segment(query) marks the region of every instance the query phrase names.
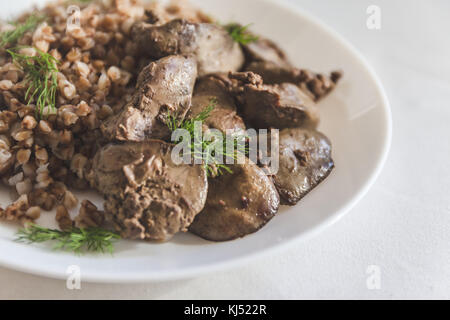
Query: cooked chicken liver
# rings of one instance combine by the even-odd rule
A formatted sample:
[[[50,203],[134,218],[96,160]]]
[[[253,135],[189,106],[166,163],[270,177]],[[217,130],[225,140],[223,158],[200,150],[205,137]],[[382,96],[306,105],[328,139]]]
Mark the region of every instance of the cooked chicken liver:
[[[251,73],[241,73],[229,74],[234,81],[233,86],[238,98],[240,105],[241,113],[244,119],[248,124],[257,129],[264,129],[275,128],[279,129],[299,127],[310,127],[315,128],[319,121],[319,116],[317,107],[310,97],[293,84],[285,83],[278,85],[265,85],[260,77],[250,72]]]
[[[185,116],[190,106],[193,90],[197,75],[197,66],[194,58],[178,55],[176,56],[169,56],[152,63],[145,67],[139,75],[136,92],[131,102],[124,106],[123,110],[118,114],[112,117],[102,124],[101,128],[105,137],[110,140],[129,141],[133,141],[137,142],[149,139],[165,139],[170,133],[166,124],[168,113],[175,114],[182,118]]]
[[[280,67],[288,68],[292,67],[284,51],[279,48],[273,41],[259,37],[258,36],[258,40],[243,46],[246,56],[247,64],[254,62],[270,62]]]
[[[327,177],[334,168],[334,163],[332,159],[332,150],[331,143],[328,138],[318,131],[307,129],[295,128],[297,129],[285,129],[280,132],[280,147],[279,170],[277,174],[273,177],[274,183],[282,199],[282,204],[292,205],[296,204]]]
[[[225,76],[217,75],[211,75],[200,78],[197,82],[194,92],[191,109],[189,113],[189,117],[194,117],[201,113],[209,105],[214,101],[216,102],[215,107],[208,118],[203,122],[207,127],[220,130],[221,132],[225,133],[229,130],[237,131],[238,130],[246,130],[246,127],[241,117],[237,115],[237,109],[235,101],[231,93]]]
[[[260,75],[266,84],[272,84],[293,83],[300,87],[304,92],[309,94],[311,98],[317,101],[329,94],[335,87],[342,75],[341,73],[337,71],[333,72],[328,76],[321,74],[317,74],[304,69],[299,69],[287,66],[280,66],[279,64],[269,61],[259,61],[249,64],[245,69]]]
[[[205,239],[213,241],[224,241],[236,239],[247,235],[256,232],[272,219],[277,212],[280,204],[279,196],[274,185],[261,169],[251,162],[244,165],[236,165],[230,166],[233,172],[209,180],[209,191],[207,201],[204,209],[195,219],[189,230],[195,234]]]
[[[94,158],[92,179],[91,184],[105,196],[105,212],[124,238],[161,241],[167,241],[175,234],[181,231],[186,231],[196,215],[203,209],[206,200],[208,185],[206,171],[202,166],[186,165],[175,165],[171,159],[171,145],[158,141],[149,141],[141,143],[110,144],[101,149]]]
[[[198,64],[199,76],[211,73],[220,72],[238,71],[244,64],[244,55],[240,47],[231,37],[225,29],[214,24],[202,23],[192,23],[181,19],[177,19],[161,26],[157,26],[142,22],[136,23],[133,27],[132,32],[132,36],[137,44],[140,45],[142,54],[150,57],[156,59],[175,54],[193,55],[197,58]]]

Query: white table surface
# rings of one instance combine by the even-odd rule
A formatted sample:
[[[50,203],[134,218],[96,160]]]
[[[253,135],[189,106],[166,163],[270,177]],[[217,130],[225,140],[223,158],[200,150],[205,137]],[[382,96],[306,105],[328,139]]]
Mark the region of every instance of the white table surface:
[[[82,283],[81,290],[68,291],[65,281],[51,280],[0,268],[0,298],[7,299],[251,299],[286,299],[361,298],[365,299],[434,298],[450,298],[450,35],[450,0],[343,0],[286,0],[311,12],[341,33],[357,47],[373,65],[381,78],[391,102],[394,122],[394,133],[392,149],[385,169],[370,193],[342,220],[313,239],[300,243],[289,250],[239,268],[194,279],[169,283],[130,285],[103,285]],[[369,31],[366,26],[366,8],[374,3],[382,9],[382,28],[378,31]],[[372,265],[380,267],[380,290],[369,290],[366,283],[368,277],[367,268]]]

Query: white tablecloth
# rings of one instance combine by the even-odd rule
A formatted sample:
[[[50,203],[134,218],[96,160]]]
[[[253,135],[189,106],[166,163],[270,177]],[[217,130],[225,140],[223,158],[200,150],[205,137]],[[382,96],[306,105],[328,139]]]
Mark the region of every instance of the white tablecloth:
[[[394,136],[391,154],[383,173],[368,195],[341,221],[314,238],[299,244],[288,251],[273,255],[270,259],[256,260],[247,266],[191,280],[159,284],[125,285],[112,285],[82,284],[81,290],[68,291],[64,281],[50,280],[0,268],[0,298],[89,299],[93,298],[156,299],[263,299],[358,298],[369,299],[388,298],[450,298],[450,35],[450,0],[378,0],[374,1],[354,0],[337,1],[331,0],[287,0],[313,13],[345,36],[369,59],[382,79],[391,102],[394,121]],[[367,6],[377,4],[382,9],[382,28],[378,31],[371,31],[366,28]],[[379,271],[379,289],[369,290],[367,282],[378,278]]]

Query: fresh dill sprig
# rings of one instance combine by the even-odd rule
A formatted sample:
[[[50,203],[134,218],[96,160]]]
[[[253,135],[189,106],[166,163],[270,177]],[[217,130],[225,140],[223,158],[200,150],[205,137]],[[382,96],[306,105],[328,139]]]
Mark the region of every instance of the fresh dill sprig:
[[[57,65],[59,61],[51,55],[35,48],[34,49],[38,53],[34,56],[29,56],[18,53],[17,49],[8,49],[7,51],[11,56],[15,64],[25,72],[25,84],[29,86],[25,94],[25,98],[28,104],[35,102],[36,106],[36,116],[43,119],[45,107],[49,108],[48,113],[56,110],[56,95],[58,87],[57,75],[58,71]]]
[[[251,24],[244,26],[242,26],[236,23],[231,23],[229,24],[224,26],[225,28],[233,39],[236,42],[243,45],[246,45],[253,42],[257,41],[259,38],[248,31],[248,29],[251,25]]]
[[[215,108],[217,104],[217,99],[211,99],[209,104],[203,111],[199,113],[196,117],[182,120],[179,120],[176,115],[172,115],[169,112],[167,125],[172,133],[178,129],[182,129],[187,130],[193,137],[195,128],[195,122],[202,122],[209,118],[210,114]]]
[[[238,156],[238,153],[247,154],[248,150],[246,146],[242,146],[238,144],[239,140],[246,137],[235,135],[233,137],[233,147],[234,153],[230,154],[227,151],[226,139],[216,140],[205,140],[205,136],[203,135],[203,139],[199,141],[196,138],[195,126],[196,122],[204,122],[211,114],[217,105],[217,99],[211,99],[208,106],[194,118],[179,120],[176,116],[169,114],[167,124],[171,132],[181,129],[186,130],[190,135],[191,139],[189,147],[191,153],[190,155],[195,159],[203,160],[204,166],[207,171],[208,176],[212,177],[216,177],[224,174],[225,172],[232,173],[232,171],[226,164],[218,163],[217,158],[231,158],[236,160]],[[183,142],[181,137],[176,143],[180,143]]]
[[[115,233],[103,229],[97,228],[81,229],[75,228],[70,231],[62,231],[45,228],[35,224],[31,224],[17,232],[17,237],[15,241],[29,244],[36,243],[41,243],[51,241],[56,242],[54,249],[81,254],[85,252],[104,253],[108,253],[112,254],[114,251],[114,242],[120,239],[120,236]]]
[[[45,16],[31,15],[27,19],[24,23],[13,22],[12,24],[15,28],[14,30],[6,31],[0,34],[0,47],[4,47],[7,45],[12,45],[16,43],[26,32],[33,30],[42,22],[46,19]]]

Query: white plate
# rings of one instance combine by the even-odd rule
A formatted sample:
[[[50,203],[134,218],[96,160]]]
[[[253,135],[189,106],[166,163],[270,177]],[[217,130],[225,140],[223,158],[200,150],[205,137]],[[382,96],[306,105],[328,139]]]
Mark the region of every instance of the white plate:
[[[81,266],[82,280],[93,282],[130,282],[161,281],[192,277],[247,262],[257,256],[269,253],[324,230],[328,226],[335,222],[347,212],[364,196],[379,174],[387,156],[391,139],[391,119],[388,101],[381,85],[374,72],[357,51],[336,33],[304,12],[275,1],[263,0],[197,0],[192,1],[222,21],[238,21],[242,23],[253,23],[254,30],[278,42],[288,53],[290,57],[297,65],[319,71],[327,72],[338,68],[344,70],[346,76],[334,92],[321,103],[322,122],[320,128],[333,142],[336,169],[329,178],[309,195],[296,207],[284,209],[262,230],[243,239],[224,243],[209,243],[189,234],[180,235],[167,244],[152,244],[124,241],[120,243],[114,256],[78,256],[52,251],[49,246],[31,246],[13,242],[15,229],[10,226],[0,225],[0,264],[16,270],[56,278],[65,278],[68,265]],[[0,11],[7,14],[28,8],[30,1],[1,2]],[[9,200],[8,192],[0,191],[0,199],[3,205]]]

